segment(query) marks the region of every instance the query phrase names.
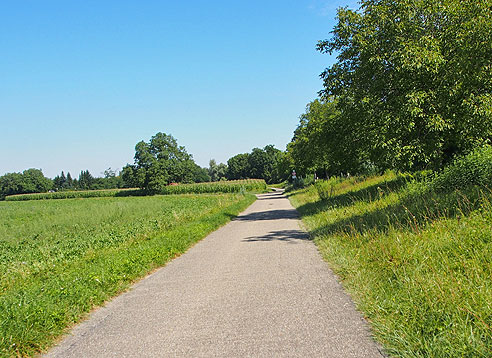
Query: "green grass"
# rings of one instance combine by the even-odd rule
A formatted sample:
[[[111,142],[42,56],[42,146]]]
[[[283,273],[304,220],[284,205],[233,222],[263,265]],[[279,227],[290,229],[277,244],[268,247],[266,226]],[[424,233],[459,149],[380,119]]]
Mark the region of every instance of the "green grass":
[[[94,307],[124,290],[134,281],[185,251],[197,241],[227,222],[254,201],[254,196],[237,194],[210,194],[200,195],[106,198],[14,202],[0,202],[0,356],[31,356],[47,348],[69,327],[80,320]]]
[[[492,357],[492,217],[491,192],[483,186],[465,186],[460,190],[434,191],[432,183],[415,183],[411,176],[387,173],[382,176],[331,181],[294,192],[290,196],[291,201],[301,214],[304,222],[323,256],[338,275],[372,326],[374,334],[392,357]]]
[[[274,184],[269,184],[268,187],[272,188],[285,189],[288,184],[288,182],[286,181],[283,182]]]

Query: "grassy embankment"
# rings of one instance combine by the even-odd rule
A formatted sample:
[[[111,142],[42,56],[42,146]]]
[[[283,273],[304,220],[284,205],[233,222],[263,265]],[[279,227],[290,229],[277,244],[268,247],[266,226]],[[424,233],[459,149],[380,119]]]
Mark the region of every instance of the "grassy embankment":
[[[383,344],[390,356],[403,357],[492,357],[492,192],[486,187],[492,185],[492,150],[488,149],[457,162],[435,178],[417,180],[408,175],[387,174],[369,178],[333,179],[292,193],[290,199],[299,212],[323,256],[337,274],[371,324],[378,340]]]
[[[267,189],[267,185],[263,179],[246,179],[244,180],[237,180],[214,182],[196,183],[190,184],[168,185],[158,194],[168,195],[175,194],[222,193],[235,193],[258,192],[262,192]],[[144,190],[134,188],[130,189],[116,189],[96,190],[64,191],[45,193],[19,194],[5,197],[5,201],[19,201],[36,200],[57,199],[80,198],[108,197],[144,196],[147,194]]]
[[[94,307],[127,288],[132,282],[187,250],[193,244],[228,221],[254,201],[253,195],[231,194],[75,199],[22,202],[0,202],[0,356],[29,356],[46,348],[70,326],[81,319]]]

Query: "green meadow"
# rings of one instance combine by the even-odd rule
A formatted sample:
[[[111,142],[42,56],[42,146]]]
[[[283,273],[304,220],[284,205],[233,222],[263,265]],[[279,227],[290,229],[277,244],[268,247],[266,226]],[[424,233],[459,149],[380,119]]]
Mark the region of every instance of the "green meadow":
[[[0,356],[31,356],[49,347],[66,329],[82,319],[88,312],[113,296],[127,289],[131,283],[184,252],[196,242],[231,219],[255,200],[253,195],[233,194],[184,195],[135,197],[110,197],[79,199],[24,201],[14,202],[0,202]]]

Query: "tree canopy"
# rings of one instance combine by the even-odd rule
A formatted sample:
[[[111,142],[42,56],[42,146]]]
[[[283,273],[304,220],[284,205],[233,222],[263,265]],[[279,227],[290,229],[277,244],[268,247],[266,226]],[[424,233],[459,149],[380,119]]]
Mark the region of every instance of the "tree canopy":
[[[140,141],[135,147],[134,164],[125,166],[122,171],[122,177],[126,186],[133,187],[139,187],[151,193],[157,193],[166,185],[173,182],[177,182],[186,183],[193,182],[195,172],[197,172],[196,167],[191,155],[187,153],[185,147],[177,145],[177,140],[173,137],[164,133],[159,132],[151,138],[149,142]]]
[[[332,38],[318,43],[317,49],[323,53],[337,53],[337,62],[322,73],[324,88],[320,93],[325,101],[334,97],[341,117],[337,124],[340,128],[340,133],[333,133],[350,142],[354,149],[351,153],[356,162],[367,160],[381,168],[414,169],[439,167],[456,155],[461,154],[482,143],[490,142],[492,135],[492,22],[491,1],[473,1],[443,0],[430,2],[425,0],[369,0],[362,2],[358,12],[343,8],[338,10],[338,22],[334,29]]]
[[[53,184],[52,180],[45,177],[40,169],[35,169],[31,168],[26,170],[21,173],[8,173],[0,177],[0,198],[10,195],[19,194],[43,192],[46,192],[52,188]]]
[[[237,179],[255,178],[259,179],[263,179],[268,183],[276,183],[286,179],[288,175],[288,169],[283,169],[287,171],[287,173],[281,171],[282,166],[278,165],[281,163],[284,153],[272,145],[268,145],[263,148],[253,148],[251,153],[244,153],[233,156],[228,160],[227,173],[227,178],[232,180]]]

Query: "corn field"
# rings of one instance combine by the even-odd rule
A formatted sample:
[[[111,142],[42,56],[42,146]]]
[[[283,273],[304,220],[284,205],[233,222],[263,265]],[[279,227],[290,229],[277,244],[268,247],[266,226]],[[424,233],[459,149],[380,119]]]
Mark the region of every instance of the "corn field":
[[[265,191],[267,187],[266,182],[262,179],[247,179],[241,180],[199,183],[189,184],[167,185],[159,194],[163,195],[180,194],[220,193],[260,192]],[[4,200],[9,201],[43,200],[50,199],[60,199],[81,198],[104,197],[143,196],[146,195],[145,191],[134,188],[129,189],[116,189],[98,190],[76,191],[64,191],[45,193],[22,194],[7,196]]]

